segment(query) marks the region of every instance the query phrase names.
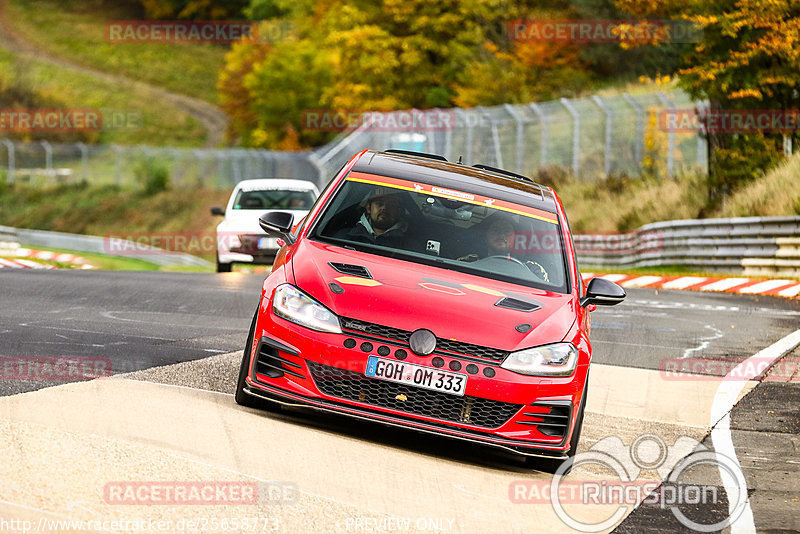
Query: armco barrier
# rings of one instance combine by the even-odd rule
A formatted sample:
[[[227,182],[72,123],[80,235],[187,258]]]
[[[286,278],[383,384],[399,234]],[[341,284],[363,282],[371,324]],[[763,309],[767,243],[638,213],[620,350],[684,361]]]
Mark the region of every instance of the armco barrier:
[[[101,254],[108,254],[108,239],[103,237],[82,235],[58,232],[25,229],[0,226],[0,236],[14,235],[17,243],[45,248],[55,248],[83,252],[91,252]],[[144,254],[140,257],[136,255],[129,255],[125,257],[142,259],[148,262],[164,266],[176,265],[187,266],[212,267],[211,263],[198,257],[188,254],[176,252],[160,252],[156,254],[151,252]],[[142,250],[142,245],[132,245],[130,250]]]
[[[575,235],[574,240],[581,265],[587,267],[623,268],[674,265],[694,267],[700,270],[734,272],[749,276],[781,276],[800,277],[800,217],[752,217],[740,218],[668,221],[649,224],[631,233],[618,235]]]

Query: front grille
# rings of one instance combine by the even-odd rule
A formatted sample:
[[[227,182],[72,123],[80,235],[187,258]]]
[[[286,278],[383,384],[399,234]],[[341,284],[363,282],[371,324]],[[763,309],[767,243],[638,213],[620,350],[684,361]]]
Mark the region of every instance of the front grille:
[[[313,379],[320,391],[329,396],[437,419],[461,423],[486,428],[496,428],[501,426],[517,413],[521,405],[467,396],[462,397],[429,390],[413,386],[369,378],[362,374],[321,364],[316,362],[307,361]],[[405,401],[396,399],[400,394],[406,397]]]
[[[456,353],[458,354],[496,362],[503,362],[508,355],[508,351],[446,339],[437,338],[435,353],[444,354]],[[406,345],[412,332],[349,318],[341,318],[342,327],[347,330],[399,341]]]

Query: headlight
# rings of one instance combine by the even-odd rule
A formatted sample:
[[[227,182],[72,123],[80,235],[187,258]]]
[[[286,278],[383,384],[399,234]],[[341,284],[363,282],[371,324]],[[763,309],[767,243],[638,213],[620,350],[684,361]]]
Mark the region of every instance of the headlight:
[[[572,374],[576,366],[578,357],[578,350],[570,343],[558,343],[542,346],[511,353],[500,367],[522,374],[536,376],[568,376]]]
[[[273,312],[280,317],[313,330],[335,333],[342,333],[337,316],[328,309],[295,287],[289,284],[284,284],[276,288],[273,300]]]

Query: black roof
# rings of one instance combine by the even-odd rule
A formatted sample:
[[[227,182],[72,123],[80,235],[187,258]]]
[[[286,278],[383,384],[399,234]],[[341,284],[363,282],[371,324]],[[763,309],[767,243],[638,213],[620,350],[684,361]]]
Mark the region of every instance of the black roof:
[[[409,154],[382,152],[370,150],[359,159],[352,170],[408,180],[416,180],[461,190],[472,193],[490,196],[497,199],[538,208],[553,213],[557,213],[555,199],[551,189],[534,182],[493,171]]]

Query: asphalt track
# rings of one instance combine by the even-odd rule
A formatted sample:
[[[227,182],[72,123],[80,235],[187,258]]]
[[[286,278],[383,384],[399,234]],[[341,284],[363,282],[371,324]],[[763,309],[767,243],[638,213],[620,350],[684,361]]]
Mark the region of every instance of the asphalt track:
[[[523,469],[513,458],[486,449],[340,418],[294,411],[273,415],[237,407],[230,396],[249,321],[255,308],[263,275],[6,270],[0,276],[0,357],[15,359],[79,356],[106,360],[117,378],[89,381],[0,379],[0,531],[21,531],[22,519],[39,528],[44,520],[163,520],[169,531],[394,532],[512,532],[571,531],[548,501],[536,501],[537,492],[550,484],[552,476]],[[711,407],[721,380],[735,365],[799,328],[800,306],[796,301],[763,297],[632,289],[625,304],[593,313],[594,365],[581,452],[615,440],[627,447],[641,436],[653,435],[669,447],[671,456],[659,469],[668,469],[695,447],[714,447],[708,436]],[[800,527],[792,480],[797,473],[797,429],[800,398],[789,378],[768,382],[748,381],[731,416],[733,441],[744,469],[757,531]],[[261,484],[262,499],[249,505],[138,505],[110,503],[103,490],[116,481],[247,481]],[[616,528],[621,532],[681,530],[671,511],[642,505]],[[691,475],[704,484],[720,489],[720,499],[689,511],[699,523],[727,514],[727,498],[715,469],[700,469]],[[616,505],[566,506],[573,516],[593,524],[614,512]],[[46,523],[47,531],[135,531],[132,524],[75,524],[70,527]],[[576,469],[567,481],[615,481],[609,470],[587,464]],[[671,374],[676,365],[692,362],[692,379]],[[668,473],[655,470],[647,476],[660,481]]]

